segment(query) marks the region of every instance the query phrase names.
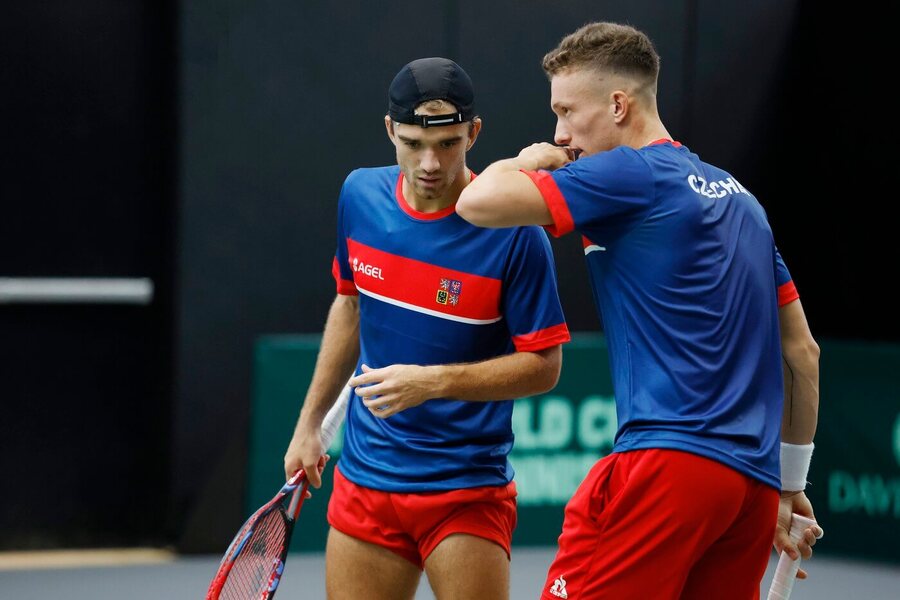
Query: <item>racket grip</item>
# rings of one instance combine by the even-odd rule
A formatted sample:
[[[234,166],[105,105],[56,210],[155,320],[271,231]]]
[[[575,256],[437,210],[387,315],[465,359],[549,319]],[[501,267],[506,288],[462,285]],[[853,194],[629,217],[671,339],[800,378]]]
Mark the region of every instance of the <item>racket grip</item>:
[[[323,446],[326,450],[330,447],[342,424],[346,415],[351,389],[349,385],[345,385],[334,404],[323,419],[321,434]]]
[[[793,559],[783,550],[779,559],[768,595],[766,600],[789,600],[791,593],[802,558]],[[816,525],[816,521],[794,513],[791,522],[790,537],[795,543],[801,540],[805,529]]]

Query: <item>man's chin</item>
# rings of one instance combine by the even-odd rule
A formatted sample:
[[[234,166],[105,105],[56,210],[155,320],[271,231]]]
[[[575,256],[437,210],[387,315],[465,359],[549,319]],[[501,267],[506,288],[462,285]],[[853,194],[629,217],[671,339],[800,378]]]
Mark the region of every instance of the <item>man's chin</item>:
[[[415,187],[417,197],[427,200],[437,199],[442,197],[445,191],[445,187],[437,188],[424,188],[420,186]]]

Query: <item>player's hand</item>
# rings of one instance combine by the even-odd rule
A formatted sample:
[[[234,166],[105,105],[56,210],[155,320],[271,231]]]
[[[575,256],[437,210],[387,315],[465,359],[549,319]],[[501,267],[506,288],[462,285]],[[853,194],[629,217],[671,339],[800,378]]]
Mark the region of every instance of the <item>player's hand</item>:
[[[815,520],[811,503],[803,492],[784,493],[780,499],[778,515],[773,544],[777,553],[784,551],[794,560],[802,556],[803,559],[809,559],[812,555],[812,548],[815,544],[817,537],[821,537],[823,531],[818,526],[805,529],[801,541],[795,544],[790,538],[791,514],[796,513],[809,518]],[[801,567],[797,575],[798,580],[807,578],[807,574]]]
[[[540,169],[549,170],[554,170],[563,166],[573,161],[576,157],[574,151],[567,147],[556,146],[549,143],[544,142],[533,144],[521,150],[517,158],[524,165],[526,170],[536,170]]]
[[[361,373],[349,381],[349,385],[356,388],[355,392],[373,415],[379,418],[386,418],[412,407],[417,406],[434,396],[434,382],[429,367],[398,364],[374,370],[363,363]]]
[[[322,445],[320,432],[310,433],[297,431],[292,439],[284,457],[284,467],[286,480],[290,479],[298,470],[303,469],[311,486],[318,489],[321,485],[321,474],[329,458]]]
[[[330,458],[329,454],[323,457],[324,461],[325,462],[321,462],[322,466],[318,468],[318,472],[321,481],[321,475],[324,469],[324,465]],[[304,494],[304,500],[312,498],[312,493],[308,487]]]

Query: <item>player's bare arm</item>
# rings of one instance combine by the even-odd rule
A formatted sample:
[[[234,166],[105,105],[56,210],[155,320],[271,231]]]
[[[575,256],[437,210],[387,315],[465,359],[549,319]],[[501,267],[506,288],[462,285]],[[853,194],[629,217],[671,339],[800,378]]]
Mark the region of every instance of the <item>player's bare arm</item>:
[[[785,399],[782,426],[782,441],[793,444],[808,444],[812,442],[816,431],[818,417],[819,395],[819,348],[812,336],[799,298],[779,309],[779,315],[785,383]]]
[[[372,414],[380,418],[386,418],[433,398],[451,398],[470,401],[485,401],[502,400],[546,392],[554,387],[558,381],[562,359],[561,346],[556,346],[535,352],[519,352],[475,363],[425,366],[399,364],[373,370],[363,364],[363,372],[349,381]]]
[[[536,143],[522,150],[517,157],[498,161],[489,166],[463,190],[457,203],[457,213],[467,221],[482,227],[505,227],[521,225],[547,225],[552,223],[552,217],[539,191],[530,178],[520,171],[555,170],[572,161],[572,152],[566,148],[546,143]]]
[[[812,336],[800,300],[795,300],[779,309],[779,316],[782,347],[785,393],[781,435],[784,443],[801,447],[812,444],[817,425],[819,396],[819,348]],[[789,537],[791,514],[797,513],[814,519],[813,507],[802,490],[783,489],[774,541],[774,545],[777,551],[785,550],[794,560],[801,556],[805,559],[810,557],[817,537],[822,532],[808,528],[799,544],[794,544]],[[806,573],[801,569],[798,573],[798,578],[806,578]]]
[[[323,337],[314,372],[293,436],[284,458],[285,475],[289,479],[300,467],[306,470],[310,484],[317,489],[321,484],[320,470],[324,466],[326,449],[321,444],[321,428],[324,417],[335,401],[348,378],[352,375],[359,356],[359,309],[357,296],[338,295],[331,306],[324,330]]]

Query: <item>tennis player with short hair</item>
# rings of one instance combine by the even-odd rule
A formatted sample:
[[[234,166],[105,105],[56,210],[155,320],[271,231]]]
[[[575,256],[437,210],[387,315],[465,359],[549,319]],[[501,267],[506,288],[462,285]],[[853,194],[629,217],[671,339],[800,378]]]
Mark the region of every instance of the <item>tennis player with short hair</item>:
[[[549,391],[558,381],[562,344],[570,339],[557,294],[551,251],[546,234],[538,227],[517,227],[500,230],[476,228],[455,214],[456,199],[474,176],[466,165],[466,154],[475,142],[483,124],[475,112],[472,81],[459,65],[444,58],[425,58],[406,64],[390,84],[386,131],[396,149],[398,166],[355,170],[347,177],[338,202],[338,243],[333,269],[338,293],[328,317],[316,368],[285,461],[286,476],[305,467],[315,488],[324,452],[320,436],[321,421],[350,374],[357,397],[349,405],[344,443],[328,513],[330,529],[326,553],[327,590],[329,599],[401,600],[414,598],[423,567],[438,599],[503,599],[509,596],[509,551],[516,514],[514,474],[507,457],[513,443],[511,424],[513,398]]]
[[[608,343],[619,425],[613,453],[594,466],[567,506],[558,554],[550,569],[542,599],[655,598],[756,599],[772,540],[795,558],[799,548],[787,538],[791,511],[812,517],[812,507],[803,493],[818,416],[818,348],[811,335],[794,285],[777,249],[764,211],[753,195],[731,174],[705,162],[673,138],[660,120],[656,103],[659,58],[648,36],[630,27],[611,23],[592,23],[567,36],[542,62],[551,84],[551,107],[557,117],[555,143],[534,144],[512,158],[493,163],[462,193],[456,209],[465,220],[490,228],[539,223],[558,236],[577,229],[583,236],[587,266]],[[808,557],[816,532],[809,527],[798,551]]]

